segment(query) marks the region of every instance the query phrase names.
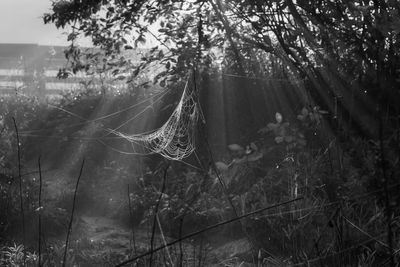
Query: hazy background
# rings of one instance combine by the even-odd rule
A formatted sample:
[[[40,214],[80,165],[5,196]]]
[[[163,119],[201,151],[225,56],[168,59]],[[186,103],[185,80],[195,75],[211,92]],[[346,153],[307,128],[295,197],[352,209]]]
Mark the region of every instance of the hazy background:
[[[0,43],[34,43],[44,45],[58,45],[62,46],[67,44],[65,35],[63,37],[63,30],[57,30],[54,25],[44,25],[42,17],[44,13],[49,12],[51,5],[51,0],[0,0]]]

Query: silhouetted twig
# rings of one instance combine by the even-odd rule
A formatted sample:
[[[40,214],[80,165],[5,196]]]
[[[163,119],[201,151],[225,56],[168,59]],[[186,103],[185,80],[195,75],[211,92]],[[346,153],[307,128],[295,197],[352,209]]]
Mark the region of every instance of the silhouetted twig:
[[[198,266],[201,267],[202,265],[203,249],[203,245],[204,239],[205,238],[201,237],[200,242],[199,253],[198,262]]]
[[[332,214],[328,219],[326,224],[322,230],[321,233],[324,233],[326,229],[329,225],[330,222],[337,216],[339,211],[340,211],[341,207],[342,206],[338,206],[338,207]],[[318,246],[320,239],[321,241],[322,235],[323,234],[319,234],[318,238],[315,241],[314,239],[314,244],[317,251],[318,256],[320,256],[319,248]],[[337,202],[338,205],[341,202]]]
[[[183,254],[182,239],[179,243],[180,258],[179,265],[181,267],[183,266]],[[180,219],[179,235],[179,239],[183,238],[182,237],[183,220],[184,219],[183,217],[181,218]]]
[[[21,160],[20,143],[18,129],[15,118],[13,116],[13,121],[16,133],[17,143],[18,163],[18,175],[19,181],[20,207],[22,219],[22,224],[23,244],[24,248],[23,255],[23,266],[27,265],[26,264],[26,252],[25,254],[26,246],[26,240],[25,221],[25,217],[23,203],[23,195],[22,184],[21,165]]]
[[[197,257],[196,252],[196,248],[195,244],[192,243],[192,247],[193,251],[192,256],[193,260],[193,264],[195,267],[196,263],[196,255]]]
[[[382,267],[385,266],[389,263],[391,263],[391,259],[398,253],[400,252],[400,249],[397,249],[397,250],[390,254],[390,255],[381,265]]]
[[[163,232],[162,226],[158,215],[157,214],[157,218],[158,228],[159,226],[161,236],[164,244],[167,244],[164,233]],[[171,255],[168,249],[169,248],[166,248],[167,252],[167,255],[170,262],[171,266],[174,266]]]
[[[38,266],[41,267],[41,238],[42,234],[41,219],[42,205],[41,201],[42,185],[42,178],[41,163],[40,159],[41,161],[40,155],[38,159],[39,177],[39,190],[38,209]]]
[[[154,217],[153,222],[151,239],[150,246],[150,251],[153,251],[154,241],[155,231],[157,220],[157,216],[160,203],[165,190],[166,185],[167,173],[169,166],[167,166],[164,172],[162,188],[154,210]],[[150,261],[149,266],[151,267],[152,265],[152,263],[153,253],[150,253]]]
[[[300,198],[293,199],[276,204],[263,208],[254,211],[240,216],[238,217],[227,220],[210,226],[184,236],[180,238],[170,242],[168,244],[161,246],[149,251],[142,254],[131,259],[129,259],[114,266],[117,267],[123,266],[125,265],[152,254],[167,247],[171,246],[178,243],[182,241],[198,235],[210,230],[236,221],[265,211],[271,209],[284,205],[303,199],[303,197],[298,197]]]
[[[378,239],[376,239],[371,235],[367,232],[362,229],[356,225],[344,216],[342,214],[342,216],[344,219],[346,221],[353,227],[371,239],[375,241],[382,246],[391,250],[391,249],[388,245]],[[393,251],[389,251],[391,252]]]
[[[385,152],[384,147],[383,132],[384,128],[381,110],[381,105],[378,110],[379,114],[379,139],[380,161],[380,165],[383,177],[385,198],[386,215],[387,223],[387,243],[390,249],[391,254],[390,259],[390,266],[393,267],[395,266],[395,262],[393,254],[394,251],[393,246],[393,234],[391,225],[392,221],[392,211],[390,202],[389,183],[389,178],[387,174],[387,170]]]
[[[79,183],[82,173],[85,161],[83,159],[76,185],[74,193],[73,202],[70,220],[69,222],[66,240],[65,244],[65,248],[63,257],[63,261],[62,266],[65,267],[66,265],[66,258],[68,249],[69,239],[71,232],[72,228],[73,216],[74,214],[76,197]]]
[[[309,264],[313,264],[315,262],[329,259],[331,260],[338,256],[346,254],[367,244],[375,240],[376,239],[382,238],[384,235],[385,234],[381,234],[377,236],[376,236],[372,239],[368,239],[355,245],[350,247],[331,254],[326,255],[319,257],[311,259],[306,260],[308,261],[298,263],[291,265],[292,267],[303,266],[313,266]],[[382,266],[384,265],[379,265]]]
[[[240,217],[234,204],[232,199],[229,194],[227,187],[222,178],[216,166],[212,151],[211,152],[211,147],[208,140],[207,135],[204,135],[207,148],[210,156],[212,169],[217,177],[218,180],[221,186],[222,190],[228,201],[233,211],[236,218]],[[255,245],[252,239],[248,233],[244,225],[241,220],[238,220],[241,227],[243,233],[249,242],[251,246],[253,253],[256,252]]]
[[[204,140],[206,145],[206,148],[209,154],[211,162],[211,167],[217,178],[221,186],[222,190],[228,201],[234,213],[235,217],[240,217],[234,204],[232,199],[229,194],[227,187],[222,178],[215,164],[215,162],[211,148],[210,144],[207,137],[207,136],[206,132],[203,136],[204,136]],[[253,241],[249,235],[246,229],[241,220],[239,220],[240,225],[243,232],[249,242],[251,246],[251,248],[255,253],[255,246]],[[193,71],[194,87],[196,92],[198,92],[196,80],[196,73],[197,72]],[[205,124],[206,126],[206,122],[204,118],[202,118],[204,126]]]

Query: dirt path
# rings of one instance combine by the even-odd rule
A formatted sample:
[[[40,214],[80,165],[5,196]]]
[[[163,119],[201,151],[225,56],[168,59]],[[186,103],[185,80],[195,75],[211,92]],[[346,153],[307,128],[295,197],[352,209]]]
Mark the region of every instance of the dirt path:
[[[117,220],[102,215],[98,207],[94,208],[89,206],[75,212],[75,222],[72,229],[71,246],[75,257],[81,266],[113,266],[118,263],[131,257],[135,254],[138,255],[148,250],[150,246],[151,230],[143,227],[134,230],[135,245],[132,241],[133,234],[131,229]],[[212,247],[204,248],[195,242],[187,240],[183,241],[183,247],[185,259],[199,261],[199,255],[207,261],[208,266],[214,266],[213,263],[217,262],[216,266],[228,266],[227,260],[231,263],[248,254],[250,250],[250,246],[244,238],[237,240],[227,240]],[[62,203],[72,203],[74,181],[64,172],[58,171],[49,172],[45,181],[47,200],[55,202],[68,196],[70,198],[62,200]],[[168,255],[170,261],[175,261],[179,255],[179,247],[172,247],[162,252]],[[163,238],[158,231],[154,237],[154,246],[157,247],[167,242],[173,241],[167,237]],[[220,238],[218,235],[206,238],[205,245],[209,242],[213,243]],[[57,237],[58,240],[65,240],[65,236]]]
[[[122,225],[116,220],[105,217],[99,216],[78,215],[72,229],[71,246],[75,259],[79,266],[85,266],[89,267],[100,266],[112,266],[132,256],[134,251],[132,240],[132,231],[126,227]],[[146,235],[143,230],[139,230],[135,234],[137,253],[142,253],[146,248]]]
[[[84,235],[90,242],[103,245],[113,250],[124,250],[129,249],[132,237],[132,233],[127,229],[120,225],[114,220],[104,217],[100,217],[82,216],[80,222],[84,224],[85,230]]]

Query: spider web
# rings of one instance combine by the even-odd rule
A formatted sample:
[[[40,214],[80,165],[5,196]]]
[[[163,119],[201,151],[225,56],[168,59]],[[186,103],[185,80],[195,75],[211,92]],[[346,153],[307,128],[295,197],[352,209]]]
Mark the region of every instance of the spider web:
[[[138,144],[144,147],[151,153],[157,153],[170,160],[181,160],[191,155],[195,149],[195,133],[197,123],[199,116],[199,110],[194,89],[189,89],[188,82],[187,82],[183,91],[180,101],[169,118],[160,128],[146,133],[138,134],[127,134],[113,130],[109,130],[114,134],[134,144]]]

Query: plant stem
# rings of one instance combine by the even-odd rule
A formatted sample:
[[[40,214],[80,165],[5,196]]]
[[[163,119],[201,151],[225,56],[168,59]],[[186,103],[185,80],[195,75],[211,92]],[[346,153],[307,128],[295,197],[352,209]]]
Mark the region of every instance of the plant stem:
[[[181,267],[183,266],[183,254],[182,239],[179,243],[180,258],[179,265]],[[183,217],[181,217],[180,220],[179,235],[179,239],[183,238],[182,237],[182,233],[183,221]]]
[[[20,208],[22,219],[22,224],[23,244],[24,248],[23,255],[23,266],[26,266],[26,252],[25,254],[26,246],[26,240],[25,221],[25,217],[23,203],[23,196],[22,183],[21,164],[21,160],[20,143],[18,129],[15,118],[13,116],[13,121],[16,133],[17,143],[18,163],[18,170],[19,186],[20,204]]]
[[[205,232],[216,228],[236,221],[265,211],[271,209],[297,201],[298,201],[304,198],[302,197],[298,197],[300,198],[293,199],[276,204],[256,210],[252,212],[215,224],[207,227],[195,232],[191,233],[180,238],[170,242],[165,245],[156,248],[152,250],[135,257],[127,260],[116,265],[115,266],[115,267],[119,267],[135,261],[152,254],[158,251],[176,244],[182,241],[193,237],[203,233]]]
[[[79,183],[82,173],[84,165],[85,160],[83,160],[82,163],[77,181],[74,193],[73,202],[70,220],[69,222],[66,240],[65,244],[65,248],[63,258],[62,266],[65,267],[66,265],[66,260],[69,242],[69,238],[71,233],[72,228],[73,216],[74,214],[76,197]]]
[[[42,185],[42,177],[41,164],[41,160],[40,155],[38,159],[39,175],[39,188],[38,211],[38,266],[41,267],[41,238],[42,234],[41,225],[41,219],[42,205],[41,201]]]
[[[165,238],[164,232],[163,232],[161,223],[158,215],[156,215],[157,217],[157,221],[160,232],[164,245],[168,244],[167,243],[166,239]],[[168,249],[169,248],[166,248],[167,252],[167,255],[170,262],[171,266],[174,266],[172,258],[170,253]]]
[[[380,153],[380,163],[381,169],[383,176],[384,182],[385,204],[386,208],[387,226],[387,242],[390,249],[390,266],[394,267],[395,263],[393,253],[393,248],[392,229],[391,225],[392,219],[392,211],[390,203],[389,186],[389,181],[387,173],[386,164],[386,160],[383,141],[383,122],[381,110],[381,105],[379,108],[379,141],[380,147],[379,145]]]
[[[155,207],[154,211],[154,215],[153,222],[151,239],[150,246],[150,251],[153,252],[154,243],[155,229],[156,229],[157,217],[159,206],[160,203],[165,190],[166,185],[167,173],[169,167],[168,165],[164,171],[164,173],[163,182],[160,194]],[[149,266],[151,267],[152,265],[153,253],[150,253],[150,259]]]

